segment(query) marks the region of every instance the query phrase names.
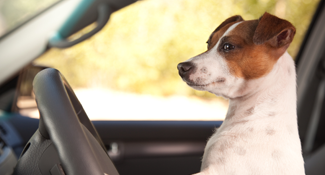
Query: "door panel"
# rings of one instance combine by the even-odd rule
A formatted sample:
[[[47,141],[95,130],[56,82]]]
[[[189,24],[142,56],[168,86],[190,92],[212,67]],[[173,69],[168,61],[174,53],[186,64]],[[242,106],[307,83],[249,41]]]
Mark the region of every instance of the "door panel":
[[[203,152],[207,139],[212,135],[213,131],[221,125],[222,121],[93,121],[107,149],[109,154],[121,175],[163,175],[167,174],[172,175],[192,174],[197,173],[200,169]],[[22,145],[26,144],[29,139],[34,133],[38,126],[38,120],[17,115],[8,118],[8,121],[18,132],[22,139]]]
[[[93,122],[102,138],[104,143],[108,149],[109,154],[121,175],[144,175],[185,174],[190,174],[197,173],[200,169],[203,152],[207,139],[211,136],[214,130],[221,125],[222,121],[95,121]]]

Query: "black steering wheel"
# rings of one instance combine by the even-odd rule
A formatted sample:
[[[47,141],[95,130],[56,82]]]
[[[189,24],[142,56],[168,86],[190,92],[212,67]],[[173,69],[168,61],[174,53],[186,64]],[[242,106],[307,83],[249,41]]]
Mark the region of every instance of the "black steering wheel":
[[[28,174],[27,171],[37,174],[48,174],[87,175],[118,175],[116,168],[110,159],[103,143],[95,128],[88,117],[69,84],[58,70],[49,68],[40,72],[35,76],[33,84],[34,91],[37,103],[40,112],[40,116],[39,128],[29,142],[25,148],[18,163],[14,174]],[[31,165],[30,161],[35,162]],[[25,168],[27,167],[35,167],[33,168]],[[52,160],[58,157],[57,160]]]

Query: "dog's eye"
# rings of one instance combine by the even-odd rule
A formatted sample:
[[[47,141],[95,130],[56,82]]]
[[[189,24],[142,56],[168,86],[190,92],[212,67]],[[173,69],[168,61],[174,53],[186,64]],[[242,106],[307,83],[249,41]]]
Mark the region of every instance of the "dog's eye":
[[[226,51],[227,51],[231,50],[235,48],[236,47],[228,43],[225,43],[223,46],[223,50]]]

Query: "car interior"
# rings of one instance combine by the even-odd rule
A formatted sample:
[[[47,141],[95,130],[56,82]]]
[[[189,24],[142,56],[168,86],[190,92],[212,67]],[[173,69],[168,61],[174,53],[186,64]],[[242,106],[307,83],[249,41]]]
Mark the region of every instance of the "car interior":
[[[60,71],[49,67],[31,64],[33,60],[50,48],[67,48],[77,44],[91,37],[101,30],[108,22],[112,13],[135,2],[134,0],[98,0],[88,1],[76,0],[66,1],[54,0],[52,4],[5,34],[0,36],[0,174],[9,175],[58,175],[71,174],[86,175],[90,174],[129,175],[140,175],[193,174],[200,171],[201,161],[205,145],[207,140],[217,128],[221,126],[222,121],[91,121],[68,82]],[[318,5],[298,53],[295,59],[297,70],[297,110],[299,131],[305,163],[305,170],[307,175],[320,175],[325,174],[325,168],[322,164],[325,160],[325,105],[324,101],[325,93],[325,54],[324,50],[325,42],[325,0],[321,0]],[[35,99],[40,113],[40,119],[26,117],[20,113],[20,108],[16,103],[22,96]],[[74,40],[68,39],[73,34],[93,23],[97,24],[92,30]],[[51,25],[40,27],[44,21],[52,19]],[[57,31],[52,34],[49,39],[48,31]],[[34,29],[38,29],[37,33],[29,31]]]

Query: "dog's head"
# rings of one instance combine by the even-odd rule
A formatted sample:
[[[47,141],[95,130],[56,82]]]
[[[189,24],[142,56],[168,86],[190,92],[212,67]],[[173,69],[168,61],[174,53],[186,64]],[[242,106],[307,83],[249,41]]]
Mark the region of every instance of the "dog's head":
[[[295,27],[289,22],[267,13],[265,13],[260,19],[256,20],[244,21],[241,16],[234,16],[227,19],[219,26],[215,30],[210,36],[207,42],[209,48],[205,52],[177,65],[179,74],[186,83],[194,89],[208,91],[217,95],[223,96],[227,98],[236,98],[244,95],[243,86],[247,86],[247,81],[259,79],[270,72],[277,61],[286,51],[292,41],[295,34]]]

